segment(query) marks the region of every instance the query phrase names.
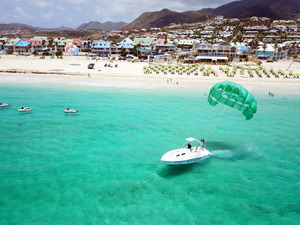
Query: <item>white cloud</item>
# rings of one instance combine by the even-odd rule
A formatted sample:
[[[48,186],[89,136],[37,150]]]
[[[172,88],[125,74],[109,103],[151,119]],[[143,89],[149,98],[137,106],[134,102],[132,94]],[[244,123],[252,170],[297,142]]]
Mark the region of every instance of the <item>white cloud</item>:
[[[63,0],[66,2],[72,4],[84,4],[88,3],[88,0]]]
[[[30,3],[29,4],[34,6],[43,8],[46,7],[50,6],[49,2],[42,0],[32,0],[28,2]]]
[[[32,18],[34,17],[30,15],[25,12],[22,8],[18,6],[18,7],[15,8],[14,11],[15,14],[13,16],[15,19],[22,20],[26,21],[34,19]]]
[[[57,6],[56,9],[62,11],[66,11],[67,9],[65,7],[61,6]]]
[[[47,20],[49,20],[53,17],[53,13],[50,11],[47,13],[42,13],[41,16]]]

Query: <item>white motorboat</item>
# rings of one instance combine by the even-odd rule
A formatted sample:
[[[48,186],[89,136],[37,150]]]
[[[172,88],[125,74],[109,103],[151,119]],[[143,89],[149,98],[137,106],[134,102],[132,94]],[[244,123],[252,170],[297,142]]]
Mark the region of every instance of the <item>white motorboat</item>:
[[[6,107],[10,105],[11,104],[5,103],[0,103],[0,107]]]
[[[28,107],[22,107],[17,110],[20,112],[27,112],[32,110],[32,108]]]
[[[67,108],[63,111],[66,113],[78,113],[78,110],[74,109]]]
[[[204,148],[205,142],[204,138],[201,141],[195,138],[191,137],[188,138],[186,138],[186,141],[182,148],[177,149],[169,151],[162,156],[161,161],[165,163],[168,166],[180,165],[193,163],[201,161],[209,158],[209,157],[213,154]],[[191,142],[197,143],[197,146],[193,147],[190,143]]]

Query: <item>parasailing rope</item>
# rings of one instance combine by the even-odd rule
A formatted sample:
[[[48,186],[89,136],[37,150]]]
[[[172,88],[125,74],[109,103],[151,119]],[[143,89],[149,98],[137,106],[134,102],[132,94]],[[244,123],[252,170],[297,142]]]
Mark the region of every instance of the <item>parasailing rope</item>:
[[[220,124],[221,119],[223,119],[223,115],[230,109],[227,107],[223,107],[223,110],[221,112],[214,121],[215,122],[212,122],[208,129],[207,134],[206,132],[205,138],[211,137],[210,136],[215,130],[216,126]]]

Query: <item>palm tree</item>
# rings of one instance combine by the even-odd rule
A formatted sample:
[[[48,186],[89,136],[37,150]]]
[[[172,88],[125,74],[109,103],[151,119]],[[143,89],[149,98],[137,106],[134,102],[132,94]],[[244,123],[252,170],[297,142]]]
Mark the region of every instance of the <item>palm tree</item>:
[[[42,45],[44,49],[45,45],[46,41],[44,40],[42,40]]]
[[[54,41],[52,38],[50,39],[48,44],[52,52],[53,48],[52,50],[53,45],[53,41]]]
[[[262,45],[264,56],[265,54],[265,52],[267,48],[267,44],[265,43],[263,43],[263,47]]]
[[[293,57],[293,59],[289,66],[287,67],[286,71],[288,71],[290,67],[295,60],[295,59],[299,56],[295,54]]]

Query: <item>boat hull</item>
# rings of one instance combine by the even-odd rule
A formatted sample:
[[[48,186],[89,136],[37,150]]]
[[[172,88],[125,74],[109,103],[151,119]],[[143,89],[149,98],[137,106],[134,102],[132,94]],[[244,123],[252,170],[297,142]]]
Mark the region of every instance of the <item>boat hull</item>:
[[[206,155],[208,156],[204,156],[196,158],[186,160],[174,161],[162,161],[165,165],[170,166],[182,165],[194,163],[208,159],[211,155]]]
[[[69,109],[65,109],[64,112],[67,113],[78,113],[78,110],[72,109],[67,110]]]
[[[2,103],[4,104],[0,104],[0,108],[2,107],[6,107],[11,105],[7,103]]]
[[[32,108],[27,107],[22,109],[21,108],[17,110],[20,112],[28,112],[32,110]]]
[[[213,154],[207,150],[203,148],[197,147],[193,147],[191,150],[186,148],[184,148],[173,150],[168,152],[162,156],[161,160],[165,165],[169,166],[182,165],[194,163],[208,159]]]

